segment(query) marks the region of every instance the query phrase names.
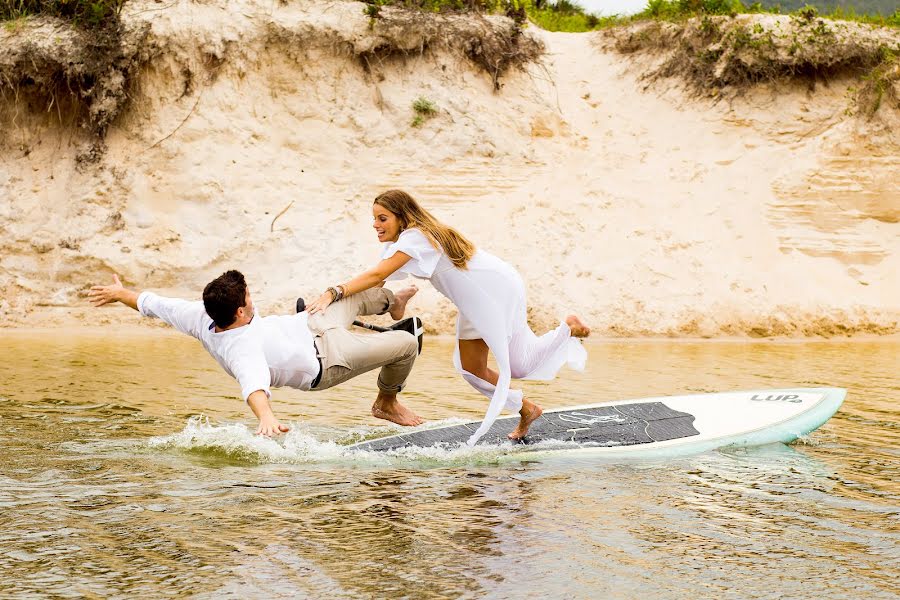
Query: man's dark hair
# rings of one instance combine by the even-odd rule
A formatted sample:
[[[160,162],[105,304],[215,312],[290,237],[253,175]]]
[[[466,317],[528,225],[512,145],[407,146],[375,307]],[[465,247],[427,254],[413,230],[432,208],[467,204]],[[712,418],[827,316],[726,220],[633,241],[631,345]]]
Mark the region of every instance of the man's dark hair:
[[[235,323],[237,309],[246,305],[247,286],[243,274],[235,270],[229,270],[206,285],[203,292],[203,301],[207,313],[218,327],[223,329]]]

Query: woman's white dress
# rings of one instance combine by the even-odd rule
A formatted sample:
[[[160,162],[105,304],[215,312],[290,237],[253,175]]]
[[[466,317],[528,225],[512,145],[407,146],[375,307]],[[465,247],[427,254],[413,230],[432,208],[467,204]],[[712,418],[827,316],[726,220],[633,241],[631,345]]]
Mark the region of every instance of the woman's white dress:
[[[517,271],[502,260],[480,249],[468,262],[465,270],[456,268],[445,255],[441,247],[435,248],[420,230],[412,228],[402,232],[397,241],[384,244],[382,259],[389,258],[399,251],[412,258],[388,279],[404,279],[408,275],[429,280],[435,288],[454,303],[458,309],[457,339],[483,339],[493,354],[498,365],[499,378],[496,386],[465,371],[461,366],[458,344],[454,356],[454,365],[468,383],[491,400],[483,422],[467,442],[472,445],[489,429],[504,407],[511,412],[518,412],[522,405],[522,391],[509,389],[511,378],[545,380],[553,378],[565,361],[576,370],[583,370],[587,354],[578,340],[571,337],[568,325],[563,322],[554,330],[537,337],[528,326],[525,286]]]

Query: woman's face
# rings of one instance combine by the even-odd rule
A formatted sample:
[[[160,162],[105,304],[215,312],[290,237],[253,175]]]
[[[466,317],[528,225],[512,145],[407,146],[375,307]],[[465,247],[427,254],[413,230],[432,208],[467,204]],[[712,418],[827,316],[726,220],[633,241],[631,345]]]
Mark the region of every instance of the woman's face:
[[[401,230],[399,218],[391,212],[378,204],[373,204],[373,226],[377,233],[379,242],[393,242],[397,240]]]

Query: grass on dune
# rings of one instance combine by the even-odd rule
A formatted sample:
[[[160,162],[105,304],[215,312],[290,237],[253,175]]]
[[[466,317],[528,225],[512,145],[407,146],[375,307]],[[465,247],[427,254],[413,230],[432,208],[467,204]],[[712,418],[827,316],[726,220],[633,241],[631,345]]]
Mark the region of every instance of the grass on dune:
[[[0,21],[12,21],[33,15],[48,15],[63,18],[71,21],[78,25],[88,27],[96,27],[108,25],[117,21],[125,0],[0,0]]]
[[[550,31],[583,32],[650,20],[679,21],[711,15],[734,16],[741,14],[783,14],[778,7],[768,8],[757,2],[745,5],[739,0],[649,0],[643,11],[631,16],[621,16],[617,15],[598,17],[588,13],[576,3],[566,0],[553,4],[538,0],[528,0],[526,11],[530,20],[540,27]],[[816,7],[806,6],[787,14],[812,15],[827,19],[860,22],[885,27],[900,28],[900,8],[891,15],[857,13],[851,9],[837,9],[827,12],[820,12]]]
[[[523,25],[528,20],[549,31],[584,32],[651,19],[678,20],[707,15],[732,15],[750,13],[780,13],[780,9],[763,6],[760,2],[745,5],[739,0],[649,0],[644,10],[633,16],[598,16],[587,11],[574,0],[448,0],[360,0],[366,5],[363,12],[373,19],[379,18],[382,6],[393,6],[429,12],[448,13],[474,12],[488,14],[505,14]],[[50,15],[63,18],[85,27],[97,27],[117,22],[123,6],[127,0],[0,0],[0,21],[12,21],[32,15]],[[851,9],[837,9],[823,13],[810,5],[793,12],[798,13],[813,11],[823,18],[861,22],[879,26],[900,28],[900,7],[891,15],[858,13]]]

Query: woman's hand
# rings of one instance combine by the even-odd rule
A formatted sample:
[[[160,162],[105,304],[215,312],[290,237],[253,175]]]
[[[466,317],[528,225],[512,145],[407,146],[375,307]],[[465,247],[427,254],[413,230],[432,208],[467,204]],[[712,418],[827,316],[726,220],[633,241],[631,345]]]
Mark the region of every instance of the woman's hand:
[[[330,291],[326,291],[307,307],[307,311],[310,316],[319,312],[323,312],[334,300],[334,296]]]

